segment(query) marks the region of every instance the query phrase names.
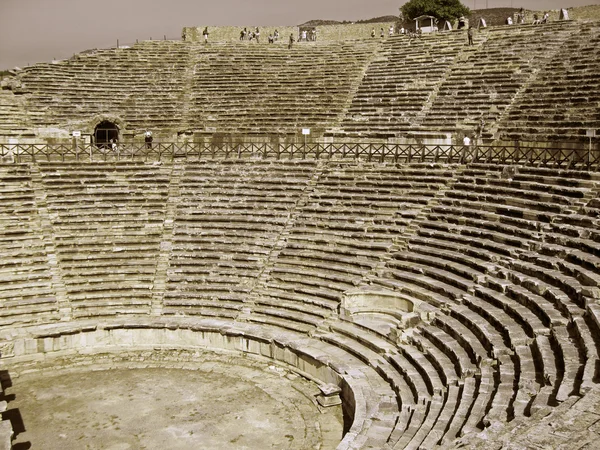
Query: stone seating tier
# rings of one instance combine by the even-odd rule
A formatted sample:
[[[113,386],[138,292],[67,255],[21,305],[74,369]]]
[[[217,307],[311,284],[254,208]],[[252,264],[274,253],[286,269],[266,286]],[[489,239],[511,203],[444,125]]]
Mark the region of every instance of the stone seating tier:
[[[465,33],[437,33],[414,39],[399,35],[383,40],[326,41],[292,47],[212,42],[208,45],[184,41],[145,41],[128,48],[99,50],[48,64],[37,64],[23,70],[8,83],[0,96],[0,135],[6,138],[35,135],[41,129],[92,129],[91,121],[97,116],[118,117],[126,135],[138,135],[148,128],[155,130],[157,137],[173,138],[178,132],[188,131],[203,139],[212,139],[216,133],[237,136],[298,135],[300,128],[310,128],[313,136],[385,138],[411,136],[417,133],[474,133],[483,118],[482,138],[510,140],[570,140],[583,142],[585,130],[600,126],[594,118],[597,99],[597,55],[598,25],[594,22],[561,21],[544,25],[488,28],[476,33],[474,46],[467,46]]]
[[[600,29],[596,23],[582,25],[580,33],[572,34],[563,44],[548,63],[550,70],[541,72],[516,100],[512,108],[498,126],[501,137],[509,139],[517,137],[528,140],[534,135],[536,139],[555,140],[576,139],[584,135],[586,129],[598,128],[599,124],[593,105],[598,101],[598,43],[600,39]]]
[[[484,165],[454,166],[396,165],[326,161],[255,161],[234,160],[153,164],[138,162],[1,164],[4,196],[0,204],[0,217],[8,226],[0,241],[1,250],[0,319],[4,329],[18,333],[34,325],[93,319],[96,324],[129,316],[131,320],[165,320],[238,325],[275,333],[286,333],[333,348],[340,361],[360,362],[396,409],[381,411],[385,438],[375,428],[362,437],[376,446],[422,447],[443,443],[450,446],[460,434],[499,428],[591,390],[598,381],[600,316],[597,274],[600,236],[594,229],[599,216],[593,214],[600,180],[596,173]],[[392,291],[413,302],[412,319],[401,325],[399,319],[381,326],[361,320],[360,315],[341,316],[346,294],[356,288]]]
[[[40,232],[40,220],[39,213],[36,209],[36,195],[29,166],[17,164],[1,164],[0,169],[0,181],[2,186],[0,200],[0,253],[1,257],[0,268],[1,277],[0,286],[0,322],[5,326],[21,324],[57,321],[59,309],[53,285],[53,277],[49,265],[50,258]]]

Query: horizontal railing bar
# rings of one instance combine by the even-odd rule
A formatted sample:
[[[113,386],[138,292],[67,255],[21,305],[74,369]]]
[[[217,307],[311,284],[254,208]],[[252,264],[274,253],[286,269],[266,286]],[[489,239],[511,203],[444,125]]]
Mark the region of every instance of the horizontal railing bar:
[[[357,159],[375,162],[414,163],[420,162],[514,164],[523,164],[581,168],[599,170],[600,158],[600,150],[569,149],[547,146],[470,145],[472,146],[438,144],[432,145],[350,142],[314,143],[242,142],[201,142],[199,143],[158,143],[150,145],[135,143],[120,143],[113,145],[75,144],[0,144],[0,158],[5,162],[51,161],[57,160],[123,161],[137,159],[156,160],[180,158],[233,159],[253,158],[274,159]]]

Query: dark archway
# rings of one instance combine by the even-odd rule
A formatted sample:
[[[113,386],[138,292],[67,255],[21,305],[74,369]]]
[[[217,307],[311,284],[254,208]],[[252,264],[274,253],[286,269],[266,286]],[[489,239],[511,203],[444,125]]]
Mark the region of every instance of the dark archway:
[[[94,141],[97,146],[101,148],[106,148],[110,147],[111,142],[117,143],[119,139],[119,130],[116,124],[112,122],[108,121],[101,121],[96,127],[94,133]]]

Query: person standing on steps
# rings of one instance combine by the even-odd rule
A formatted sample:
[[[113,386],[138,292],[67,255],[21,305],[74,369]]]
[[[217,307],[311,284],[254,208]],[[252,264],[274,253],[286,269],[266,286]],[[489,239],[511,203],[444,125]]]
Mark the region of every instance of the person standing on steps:
[[[151,149],[153,140],[152,132],[148,130],[146,130],[144,134],[144,139],[146,146],[147,149]]]
[[[293,45],[294,41],[294,38],[293,33],[291,33],[289,39],[288,49],[291,49]]]
[[[203,31],[204,42],[207,43],[208,41],[208,35],[209,35],[208,31],[208,27],[205,27],[205,29]]]
[[[473,45],[473,29],[470,25],[467,32],[468,41],[468,45]]]

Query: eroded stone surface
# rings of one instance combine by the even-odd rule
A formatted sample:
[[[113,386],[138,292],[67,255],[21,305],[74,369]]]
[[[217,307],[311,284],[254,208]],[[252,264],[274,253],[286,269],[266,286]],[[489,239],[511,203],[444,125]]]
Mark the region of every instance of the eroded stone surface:
[[[66,361],[55,361],[55,366],[14,368],[10,372],[13,386],[7,391],[15,396],[8,407],[19,409],[26,430],[18,435],[15,443],[31,443],[32,447],[48,450],[89,449],[123,450],[130,449],[186,449],[199,448],[222,449],[286,449],[335,448],[342,436],[341,408],[319,409],[313,397],[319,390],[316,385],[283,368],[262,362],[211,353],[190,362],[167,361],[141,355],[118,355],[118,362],[108,356]]]

